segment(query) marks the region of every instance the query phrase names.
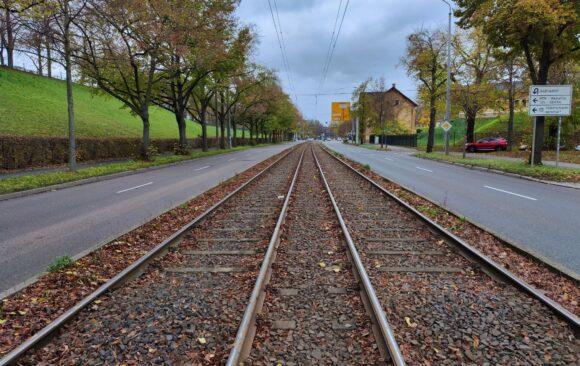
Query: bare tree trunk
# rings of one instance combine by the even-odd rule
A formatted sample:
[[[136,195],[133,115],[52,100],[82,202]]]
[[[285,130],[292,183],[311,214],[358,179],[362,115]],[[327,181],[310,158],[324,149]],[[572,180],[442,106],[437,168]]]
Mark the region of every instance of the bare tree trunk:
[[[146,104],[142,109],[141,116],[143,127],[142,135],[141,152],[141,158],[144,160],[150,160],[151,158],[149,150],[150,144],[150,125],[148,107]]]
[[[46,42],[45,46],[46,50],[46,62],[47,76],[52,79],[52,62],[51,43],[48,34],[46,37],[45,43]]]
[[[4,31],[2,30],[0,30],[0,66],[5,66],[4,52],[5,46],[5,40]]]
[[[435,96],[431,96],[430,101],[429,125],[428,136],[427,147],[426,152],[430,154],[433,150],[434,146],[435,133],[436,115],[437,111],[436,106]]]
[[[512,151],[513,143],[514,118],[515,101],[514,100],[514,88],[513,73],[510,73],[510,82],[508,94],[509,104],[509,115],[508,122],[507,141],[508,145],[507,146],[507,151]]]
[[[64,47],[65,67],[66,75],[67,97],[69,140],[69,168],[72,172],[77,170],[76,155],[75,129],[74,120],[73,88],[72,73],[71,51],[70,40],[70,21],[68,12],[68,8],[65,13],[64,28]]]
[[[179,135],[179,149],[178,154],[182,154],[186,155],[188,152],[188,145],[186,135],[186,130],[185,111],[180,108],[177,108],[175,113],[176,121],[178,125]]]
[[[474,134],[476,118],[476,114],[471,112],[466,114],[466,141],[469,142],[474,142],[475,138]]]
[[[207,150],[208,152],[207,130],[207,123],[206,119],[207,111],[207,106],[202,105],[200,111],[200,119],[202,130],[202,151],[206,152]]]
[[[39,41],[36,48],[37,64],[37,74],[41,76],[43,75],[43,68],[42,49],[42,43],[40,42]]]
[[[7,53],[8,67],[10,68],[14,68],[14,45],[15,47],[14,40],[13,27],[11,15],[10,10],[6,7],[5,14],[5,25],[4,23],[6,34],[6,40],[5,45]]]

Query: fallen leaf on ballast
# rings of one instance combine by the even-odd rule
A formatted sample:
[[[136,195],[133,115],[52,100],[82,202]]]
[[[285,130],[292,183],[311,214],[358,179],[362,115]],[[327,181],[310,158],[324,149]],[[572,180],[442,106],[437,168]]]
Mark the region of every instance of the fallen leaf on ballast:
[[[5,319],[0,319],[0,325],[2,325],[6,323],[8,321]]]
[[[473,339],[473,346],[476,350],[478,348],[479,344],[479,340],[477,336],[474,336]]]
[[[323,262],[320,262],[319,265],[321,268],[325,268],[326,266],[327,265]]]
[[[199,337],[198,340],[199,343],[203,345],[207,343],[206,339],[203,337]]]
[[[410,317],[406,317],[404,318],[406,323],[409,327],[413,328],[417,327],[417,323],[412,322]]]

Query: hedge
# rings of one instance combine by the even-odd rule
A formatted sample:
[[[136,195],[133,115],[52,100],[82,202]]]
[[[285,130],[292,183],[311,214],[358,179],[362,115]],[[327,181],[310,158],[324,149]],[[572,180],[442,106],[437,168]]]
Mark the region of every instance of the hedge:
[[[36,137],[0,136],[0,169],[9,170],[68,163],[68,137]],[[79,162],[118,159],[129,159],[139,155],[140,139],[136,138],[77,138],[77,158]],[[151,144],[161,153],[173,152],[178,144],[178,139],[161,139],[152,140]],[[261,140],[253,141],[248,139],[236,138],[236,144],[241,145],[265,142]],[[202,143],[201,138],[190,139],[190,145],[194,148],[201,148]],[[217,142],[217,138],[208,138],[208,147],[215,147]]]

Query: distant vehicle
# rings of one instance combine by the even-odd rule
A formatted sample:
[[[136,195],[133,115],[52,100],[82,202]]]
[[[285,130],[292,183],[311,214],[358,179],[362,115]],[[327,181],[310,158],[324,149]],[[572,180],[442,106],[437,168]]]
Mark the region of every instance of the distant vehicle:
[[[480,139],[473,143],[469,143],[465,144],[465,149],[470,152],[485,151],[497,151],[501,150],[503,151],[507,150],[507,140],[501,137],[496,138],[486,138]]]
[[[575,149],[576,151],[580,151],[580,144],[576,146]]]

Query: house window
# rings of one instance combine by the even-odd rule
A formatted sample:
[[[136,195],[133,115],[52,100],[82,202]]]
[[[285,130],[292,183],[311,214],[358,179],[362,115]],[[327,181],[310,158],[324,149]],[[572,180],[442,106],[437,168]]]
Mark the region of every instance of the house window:
[[[401,100],[397,99],[395,101],[395,106],[399,106],[400,105],[400,101]]]

